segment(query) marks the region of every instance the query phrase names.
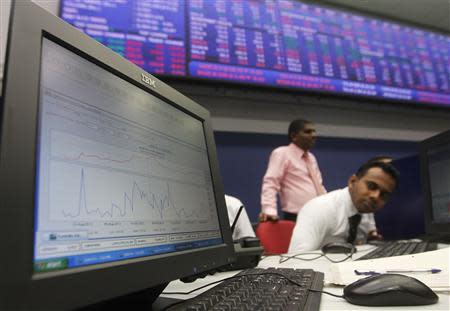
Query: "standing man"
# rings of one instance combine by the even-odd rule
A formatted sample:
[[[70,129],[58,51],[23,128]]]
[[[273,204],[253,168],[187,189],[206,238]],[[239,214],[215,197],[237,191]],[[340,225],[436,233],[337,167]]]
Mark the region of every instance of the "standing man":
[[[298,119],[291,122],[288,131],[288,136],[291,143],[289,145],[276,148],[271,154],[269,161],[268,167],[262,182],[261,205],[261,212],[258,219],[262,222],[267,220],[274,221],[278,220],[277,203],[277,193],[280,197],[280,201],[284,219],[295,221],[298,213],[305,203],[311,199],[327,192],[322,183],[322,177],[315,156],[309,151],[315,144],[317,136],[315,128],[313,123],[306,120]]]
[[[394,167],[388,163],[376,162],[366,163],[358,169],[356,173],[349,178],[348,183],[348,187],[330,192],[325,195],[316,198],[308,202],[301,210],[295,226],[293,232],[289,247],[289,253],[304,251],[316,250],[329,243],[334,242],[345,242],[354,243],[358,226],[361,219],[362,214],[375,212],[383,208],[397,185],[398,177],[398,173]]]

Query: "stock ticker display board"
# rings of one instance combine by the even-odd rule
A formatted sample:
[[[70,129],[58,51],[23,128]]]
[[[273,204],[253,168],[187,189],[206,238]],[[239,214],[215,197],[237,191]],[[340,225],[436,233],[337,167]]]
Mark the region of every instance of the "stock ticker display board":
[[[266,86],[374,97],[383,99],[450,105],[450,37],[446,35],[387,21],[291,0],[150,0],[146,1],[124,0],[97,1],[93,0],[61,0],[60,16],[65,20],[150,73],[161,75],[218,80]]]

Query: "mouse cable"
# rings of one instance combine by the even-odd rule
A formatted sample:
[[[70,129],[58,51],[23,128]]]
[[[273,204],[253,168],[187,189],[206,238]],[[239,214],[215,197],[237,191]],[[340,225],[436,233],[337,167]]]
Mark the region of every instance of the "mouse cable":
[[[312,292],[313,292],[326,294],[332,296],[339,298],[344,298],[344,296],[343,295],[339,295],[335,294],[325,291],[312,289],[307,289]]]
[[[345,258],[340,260],[336,260],[332,259],[325,254],[313,253],[300,253],[290,256],[283,255],[279,255],[280,258],[279,263],[283,263],[291,259],[293,259],[305,261],[311,261],[324,257],[328,260],[333,263],[338,263],[343,262],[352,257],[353,253],[348,254]],[[298,257],[301,255],[319,255],[319,256],[311,258],[306,258]]]
[[[324,257],[330,261],[330,262],[334,263],[338,263],[343,262],[351,258],[352,258],[353,254],[353,252],[349,254],[348,253],[347,257],[343,258],[345,259],[338,260],[334,260],[330,258],[325,254],[324,253]]]
[[[281,255],[283,254],[278,255],[280,259],[279,258],[279,263],[283,263],[291,259],[295,259],[305,261],[312,261],[320,258],[324,256],[324,254],[316,253],[298,253],[300,254],[290,255],[292,256],[286,255]],[[301,255],[318,255],[318,256],[310,258],[305,258],[297,257]]]

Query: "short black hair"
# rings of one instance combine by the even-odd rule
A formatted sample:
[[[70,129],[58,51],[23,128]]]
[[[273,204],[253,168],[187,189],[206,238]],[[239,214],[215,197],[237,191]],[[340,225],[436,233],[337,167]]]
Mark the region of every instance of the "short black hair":
[[[366,163],[380,162],[384,162],[385,160],[389,160],[391,162],[393,161],[393,157],[392,156],[384,155],[381,155],[373,157],[366,161]]]
[[[304,119],[296,119],[291,122],[288,129],[288,137],[289,141],[293,141],[291,140],[291,136],[292,134],[296,134],[300,131],[303,130],[306,124],[310,124],[313,123],[309,121]]]
[[[372,168],[377,167],[381,169],[387,174],[392,177],[395,182],[397,187],[398,185],[400,174],[396,168],[390,163],[378,162],[374,161],[376,162],[367,162],[362,165],[357,171],[355,175],[359,178],[362,178],[367,172],[369,170]]]

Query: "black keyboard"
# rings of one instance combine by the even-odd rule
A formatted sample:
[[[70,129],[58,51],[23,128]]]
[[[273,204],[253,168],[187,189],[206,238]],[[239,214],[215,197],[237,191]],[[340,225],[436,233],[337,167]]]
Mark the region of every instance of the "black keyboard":
[[[401,241],[391,241],[379,246],[374,250],[363,256],[357,259],[358,260],[374,259],[379,258],[397,256],[402,255],[406,255],[424,252],[438,249],[437,248],[437,243],[425,242]]]
[[[324,274],[307,269],[271,268],[266,269],[256,268],[245,270],[236,275],[241,277],[226,280],[205,292],[181,304],[175,305],[167,310],[221,310],[238,311],[289,310],[319,310],[320,305],[321,293],[310,291],[307,289],[322,290],[323,284]],[[287,280],[286,277],[302,286],[296,285]]]

